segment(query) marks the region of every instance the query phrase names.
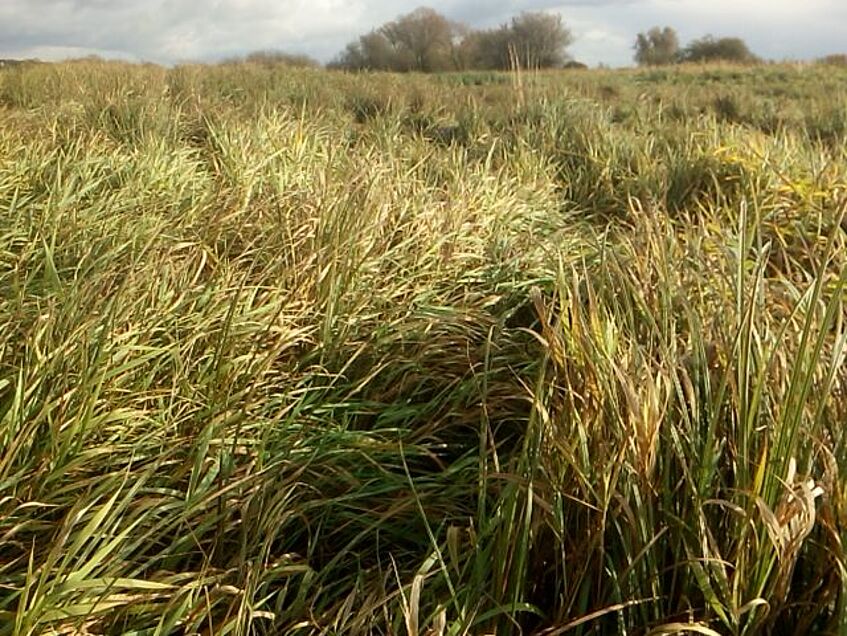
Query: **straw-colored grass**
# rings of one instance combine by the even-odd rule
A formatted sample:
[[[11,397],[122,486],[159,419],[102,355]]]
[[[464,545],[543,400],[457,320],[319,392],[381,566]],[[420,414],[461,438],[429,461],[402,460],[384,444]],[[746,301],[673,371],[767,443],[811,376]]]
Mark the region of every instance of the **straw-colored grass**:
[[[842,633],[847,627],[847,447],[847,312],[847,138],[847,73],[834,68],[718,68],[530,75],[362,76],[245,66],[170,69],[77,62],[0,71],[0,636],[47,634],[672,634]]]

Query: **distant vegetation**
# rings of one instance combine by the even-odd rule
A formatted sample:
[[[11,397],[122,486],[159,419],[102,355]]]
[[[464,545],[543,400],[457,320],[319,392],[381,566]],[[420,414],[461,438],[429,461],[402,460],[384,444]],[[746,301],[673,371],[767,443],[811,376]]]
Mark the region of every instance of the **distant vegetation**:
[[[818,63],[825,65],[834,66],[838,66],[847,67],[847,54],[832,54],[819,59]]]
[[[141,634],[509,636],[846,634],[847,617],[847,70],[835,65],[703,65],[564,73],[349,74],[264,64],[162,67],[90,62],[17,67],[0,71],[0,636]]]
[[[226,64],[248,63],[268,67],[317,68],[321,66],[320,62],[309,56],[304,54],[292,53],[276,50],[263,50],[249,53],[242,57],[228,58],[221,63]]]
[[[681,61],[702,63],[715,62],[730,62],[744,64],[754,63],[760,60],[749,50],[747,45],[741,38],[733,37],[716,38],[712,36],[707,36],[691,42],[680,54]]]
[[[751,64],[759,61],[742,39],[734,37],[717,38],[709,36],[694,40],[684,48],[680,47],[678,35],[672,27],[655,27],[646,32],[638,34],[634,45],[635,53],[634,59],[640,66],[660,66],[688,62],[697,63],[726,62],[740,64]]]
[[[678,35],[672,27],[654,27],[647,32],[637,34],[635,46],[635,61],[642,66],[658,66],[676,63],[680,60],[680,45]]]
[[[350,42],[326,67],[339,70],[436,73],[445,72],[501,71],[519,69],[583,69],[588,67],[571,57],[568,50],[575,41],[574,34],[558,12],[531,11],[519,14],[497,28],[474,29],[464,23],[452,20],[429,7],[420,7],[380,26]],[[677,31],[671,26],[657,26],[636,35],[633,58],[638,66],[657,67],[688,63],[705,64],[718,62],[745,65],[763,62],[740,37],[718,37],[707,35],[682,46]],[[315,68],[322,66],[320,62],[305,54],[274,49],[266,49],[223,59],[221,65],[246,64],[268,67]],[[818,64],[830,66],[847,66],[847,54],[833,54],[816,60]],[[0,68],[18,65],[22,60],[0,60]],[[104,61],[95,54],[74,62]]]
[[[35,64],[40,63],[39,60],[31,59],[0,59],[0,68],[10,68],[17,67],[21,65],[30,64]]]
[[[558,13],[525,12],[495,29],[475,30],[462,23],[452,21],[431,8],[422,7],[370,31],[349,44],[330,64],[331,68],[350,70],[376,70],[400,72],[433,72],[479,70],[507,70],[518,67],[534,69],[579,67],[566,52],[575,38]],[[641,66],[659,66],[689,62],[694,63],[726,62],[741,64],[751,64],[759,61],[742,39],[735,37],[716,38],[710,35],[697,39],[682,48],[676,30],[669,26],[653,28],[636,36],[634,60]]]
[[[573,42],[573,36],[563,23],[560,15],[540,12],[525,12],[498,28],[487,30],[473,30],[463,24],[452,21],[430,8],[420,8],[362,36],[348,46],[329,66],[349,70],[387,70],[401,72],[416,71],[420,72],[509,69],[516,65],[526,68],[559,68],[568,60],[567,47]]]

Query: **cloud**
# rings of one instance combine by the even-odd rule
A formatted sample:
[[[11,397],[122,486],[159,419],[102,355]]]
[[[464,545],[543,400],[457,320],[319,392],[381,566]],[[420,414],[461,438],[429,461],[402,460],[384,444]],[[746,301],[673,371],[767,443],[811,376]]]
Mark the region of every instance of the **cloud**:
[[[194,0],[153,0],[148,2],[124,0],[4,0],[0,9],[0,46],[8,50],[44,47],[121,51],[130,56],[164,62],[212,57],[229,52],[268,48],[308,48],[315,42],[345,39],[360,26],[358,18],[363,11],[340,0],[211,0],[199,10]]]
[[[189,60],[215,59],[258,49],[273,48],[310,54],[326,61],[354,37],[415,8],[424,0],[379,1],[363,0],[208,0],[201,5],[194,0],[0,0],[0,57],[35,56],[53,59],[90,53],[168,63]],[[743,0],[545,0],[433,0],[427,4],[450,17],[481,28],[496,25],[523,10],[560,11],[577,38],[572,51],[576,57],[590,63],[628,64],[631,60],[631,44],[636,33],[656,24],[676,26],[684,41],[708,33],[744,36],[756,52],[771,57],[812,57],[844,49],[842,33],[847,32],[847,4],[840,0]]]
[[[604,62],[613,65],[631,64],[633,43],[636,34],[653,26],[673,26],[679,33],[683,43],[708,34],[719,36],[736,36],[744,38],[756,54],[773,59],[808,59],[839,51],[847,51],[843,37],[847,29],[847,3],[836,0],[744,0],[640,0],[636,2],[620,3],[611,11],[596,11],[590,7],[559,4],[559,8],[577,35],[595,32],[594,38],[577,41],[572,50],[576,57],[590,63]],[[607,39],[604,46],[595,40],[604,33]]]

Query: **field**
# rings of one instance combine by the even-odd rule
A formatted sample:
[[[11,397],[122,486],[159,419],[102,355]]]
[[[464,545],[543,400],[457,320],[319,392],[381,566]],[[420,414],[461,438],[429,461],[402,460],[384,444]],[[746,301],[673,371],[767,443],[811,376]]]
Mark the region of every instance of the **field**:
[[[161,68],[80,61],[0,70],[0,636],[48,634],[772,634],[845,633],[847,616],[847,69],[821,66],[704,67],[663,70],[393,76],[242,66]]]

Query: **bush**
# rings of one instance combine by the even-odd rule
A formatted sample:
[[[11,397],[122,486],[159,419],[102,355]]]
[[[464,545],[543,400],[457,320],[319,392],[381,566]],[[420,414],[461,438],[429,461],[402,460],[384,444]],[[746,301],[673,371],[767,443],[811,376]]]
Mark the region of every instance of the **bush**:
[[[758,58],[751,52],[747,45],[742,39],[735,37],[714,38],[712,35],[693,41],[681,52],[680,60],[686,62],[712,62],[721,61],[747,64],[757,62]]]
[[[315,68],[321,67],[319,62],[306,54],[294,53],[272,50],[263,50],[250,53],[244,57],[226,60],[222,63],[227,64],[247,63],[267,67]]]

